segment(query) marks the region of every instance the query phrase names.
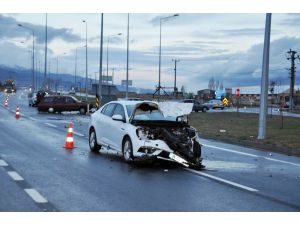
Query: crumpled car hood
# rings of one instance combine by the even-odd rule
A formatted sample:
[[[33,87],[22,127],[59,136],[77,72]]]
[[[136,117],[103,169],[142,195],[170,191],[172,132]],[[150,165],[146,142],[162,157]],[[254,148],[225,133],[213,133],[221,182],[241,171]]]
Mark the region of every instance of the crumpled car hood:
[[[145,111],[149,108],[150,109],[157,109],[157,104],[158,104],[158,107],[165,117],[174,117],[176,118],[180,116],[189,115],[192,111],[193,107],[193,103],[189,103],[169,102],[162,102],[158,103],[149,102],[143,102],[141,103],[136,105],[136,106],[131,117],[132,118],[134,114],[139,114],[139,112],[140,110]]]
[[[188,103],[170,102],[161,102],[157,104],[159,104],[159,108],[162,112],[165,117],[169,117],[168,116],[172,117],[176,117],[180,116],[189,115],[192,111],[193,107],[193,103]]]

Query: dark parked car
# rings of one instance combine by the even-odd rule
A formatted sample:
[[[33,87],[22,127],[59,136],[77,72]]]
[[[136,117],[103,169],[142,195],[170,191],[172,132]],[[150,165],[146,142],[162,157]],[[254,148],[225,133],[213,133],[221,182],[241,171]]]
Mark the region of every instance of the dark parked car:
[[[205,111],[209,110],[209,107],[205,105],[201,104],[197,101],[193,99],[186,99],[181,102],[186,103],[193,103],[193,111],[198,112],[198,111],[207,112]]]
[[[85,114],[87,111],[87,104],[86,102],[82,102],[76,99],[75,97],[71,96],[66,96],[58,95],[56,96],[45,96],[38,105],[38,111],[50,112],[51,113],[66,111],[79,111],[81,115],[82,114]],[[92,106],[90,103],[90,108],[91,110]]]

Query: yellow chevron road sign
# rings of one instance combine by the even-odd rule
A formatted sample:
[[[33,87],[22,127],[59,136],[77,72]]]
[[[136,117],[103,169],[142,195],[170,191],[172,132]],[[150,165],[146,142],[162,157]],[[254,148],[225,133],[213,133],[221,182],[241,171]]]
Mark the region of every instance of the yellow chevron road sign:
[[[227,98],[224,98],[223,100],[223,104],[226,106],[228,106],[229,102]]]

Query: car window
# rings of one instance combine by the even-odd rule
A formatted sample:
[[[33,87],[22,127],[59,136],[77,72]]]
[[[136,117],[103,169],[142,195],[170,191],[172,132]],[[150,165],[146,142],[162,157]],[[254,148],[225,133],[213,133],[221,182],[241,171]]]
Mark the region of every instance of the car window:
[[[115,108],[113,115],[121,115],[124,120],[125,118],[125,113],[122,105],[118,104],[117,105]]]
[[[47,97],[49,98],[45,98],[44,101],[45,103],[49,103],[53,102],[53,99],[55,98],[51,97]]]
[[[73,98],[69,97],[67,97],[66,100],[67,103],[76,103],[76,102]]]
[[[101,113],[102,113],[107,116],[111,117],[116,104],[112,103],[110,104],[109,104],[103,109]]]
[[[126,109],[127,111],[128,117],[131,117],[134,107],[134,105],[126,105]]]
[[[56,97],[54,100],[55,103],[65,103],[65,97]]]

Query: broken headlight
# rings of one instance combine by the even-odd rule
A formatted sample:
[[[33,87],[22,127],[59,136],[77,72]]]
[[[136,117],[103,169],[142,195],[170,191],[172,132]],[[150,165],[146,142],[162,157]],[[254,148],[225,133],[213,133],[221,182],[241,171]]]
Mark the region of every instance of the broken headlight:
[[[145,133],[142,128],[137,128],[136,131],[137,138],[138,137],[140,138],[145,135]]]

